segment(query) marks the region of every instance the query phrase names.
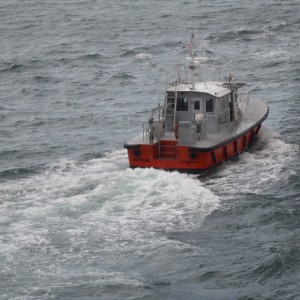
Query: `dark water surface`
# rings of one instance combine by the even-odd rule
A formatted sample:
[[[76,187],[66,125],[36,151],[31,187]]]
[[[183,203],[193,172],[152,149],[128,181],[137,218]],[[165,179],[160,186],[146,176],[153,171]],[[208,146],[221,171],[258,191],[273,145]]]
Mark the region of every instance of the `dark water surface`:
[[[46,1],[12,0],[0,3],[0,267],[0,299],[288,299],[300,299],[300,157],[299,86],[300,76],[299,1],[268,0],[264,1],[178,1],[113,1],[93,0]],[[224,65],[229,65],[240,81],[247,82],[252,95],[267,102],[270,108],[270,114],[253,147],[238,158],[198,177],[149,169],[129,170],[123,143],[141,132],[141,122],[146,120],[150,109],[163,101],[167,73],[174,64],[185,63],[188,55],[186,47],[192,31],[196,32],[210,59]]]

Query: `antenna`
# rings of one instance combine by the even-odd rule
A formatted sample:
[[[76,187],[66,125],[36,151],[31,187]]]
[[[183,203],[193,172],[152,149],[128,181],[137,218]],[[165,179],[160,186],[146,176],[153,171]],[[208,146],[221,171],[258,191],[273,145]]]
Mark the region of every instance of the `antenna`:
[[[205,55],[201,57],[196,55],[196,52],[197,46],[200,46],[200,43],[196,43],[195,40],[195,36],[196,35],[192,34],[191,39],[187,46],[187,47],[190,51],[190,57],[186,58],[191,60],[190,64],[188,66],[191,71],[192,77],[192,89],[196,88],[195,87],[195,85],[196,75],[200,75],[196,73],[196,69],[199,69],[200,63],[201,62],[206,62],[207,58]]]
[[[189,45],[188,43],[188,47],[190,50],[191,64],[190,62],[189,67],[192,72],[192,89],[195,89],[195,72],[196,66],[195,62],[196,52],[194,48],[194,33],[192,33],[191,39]]]

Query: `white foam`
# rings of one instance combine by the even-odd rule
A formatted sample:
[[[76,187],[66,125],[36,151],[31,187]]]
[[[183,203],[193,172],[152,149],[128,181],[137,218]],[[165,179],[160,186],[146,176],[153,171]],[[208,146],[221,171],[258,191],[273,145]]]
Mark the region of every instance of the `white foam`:
[[[8,229],[6,247],[1,247],[0,253],[16,257],[24,244],[26,249],[46,249],[52,253],[57,253],[57,249],[52,248],[51,231],[57,234],[62,231],[66,241],[72,242],[72,247],[84,248],[90,239],[102,241],[103,251],[111,252],[115,249],[134,249],[141,252],[144,247],[156,247],[170,243],[165,237],[161,238],[157,236],[159,232],[189,231],[199,227],[204,218],[219,206],[219,199],[198,180],[188,175],[151,169],[129,169],[126,151],[122,150],[106,154],[103,158],[92,160],[82,164],[72,161],[63,160],[49,165],[41,174],[24,179],[3,183],[0,188],[0,194],[5,195],[0,204],[0,216],[8,216],[5,220]],[[70,256],[79,255],[72,252]]]
[[[269,51],[265,50],[258,50],[252,54],[256,55],[258,58],[265,59],[276,59],[276,61],[284,61],[288,59],[289,58],[289,54],[287,51],[279,49],[273,49]]]
[[[299,146],[284,143],[277,134],[264,128],[251,152],[244,153],[236,163],[230,162],[218,170],[203,183],[192,176],[188,175],[151,169],[129,169],[125,149],[105,154],[103,158],[93,160],[83,163],[66,160],[50,164],[41,174],[21,179],[2,182],[0,189],[0,217],[3,221],[0,225],[0,260],[4,270],[10,270],[13,264],[16,269],[25,268],[31,263],[40,266],[37,270],[36,276],[51,276],[61,281],[66,268],[70,269],[73,262],[82,265],[97,263],[110,269],[123,261],[143,260],[145,256],[157,255],[161,258],[171,254],[173,259],[194,255],[205,255],[201,246],[193,246],[168,237],[173,234],[189,232],[198,228],[206,217],[226,202],[227,197],[232,198],[238,192],[262,193],[266,188],[270,189],[272,185],[289,179],[293,171],[287,166],[299,152]],[[102,282],[109,281],[110,275],[103,272]],[[101,272],[92,267],[85,272],[96,272],[97,277]],[[133,286],[140,284],[139,276],[132,281]]]
[[[143,60],[141,61],[146,60],[150,60],[152,59],[152,55],[147,53],[140,53],[136,55],[135,58],[137,60]]]
[[[84,259],[86,249],[91,249],[90,243],[96,242],[102,245],[99,250],[106,258],[115,261],[130,251],[134,251],[138,255],[172,247],[183,249],[188,246],[177,241],[166,239],[169,232],[187,232],[198,228],[206,216],[220,207],[220,198],[215,194],[222,195],[222,202],[238,193],[260,193],[281,182],[287,181],[295,173],[288,165],[299,153],[299,146],[284,143],[276,133],[264,128],[260,133],[258,139],[249,152],[243,153],[237,162],[230,162],[216,171],[202,183],[192,176],[188,175],[151,169],[129,169],[126,151],[121,150],[108,153],[102,158],[82,163],[65,160],[51,164],[40,174],[22,179],[8,181],[1,184],[0,191],[1,198],[0,207],[0,216],[5,224],[0,229],[2,233],[0,240],[0,255],[5,258],[7,265],[18,258],[21,252],[30,255],[30,249],[38,249],[42,253],[46,252],[50,255],[59,255],[60,250],[52,239],[61,231],[65,240],[71,245],[66,259]],[[201,253],[201,248],[191,250]]]
[[[110,196],[109,201],[105,201],[105,204],[101,213],[105,216],[112,218],[121,216],[123,221],[133,220],[140,223],[152,230],[187,230],[199,225],[205,216],[218,206],[218,198],[212,194],[209,190],[203,187],[200,182],[186,175],[183,175],[176,172],[171,173],[150,169],[126,169],[125,173],[114,174],[114,180],[110,181],[103,178],[102,185],[102,190],[115,191]]]
[[[212,176],[207,182],[213,190],[217,189],[224,194],[224,197],[229,196],[237,192],[248,193],[253,193],[260,194],[267,189],[271,188],[279,183],[287,182],[291,176],[295,175],[295,171],[289,165],[299,153],[299,146],[294,144],[288,144],[283,141],[277,133],[265,127],[263,127],[260,132],[257,139],[251,149],[251,152],[245,152],[240,155],[238,162],[230,162],[217,173],[217,177]]]

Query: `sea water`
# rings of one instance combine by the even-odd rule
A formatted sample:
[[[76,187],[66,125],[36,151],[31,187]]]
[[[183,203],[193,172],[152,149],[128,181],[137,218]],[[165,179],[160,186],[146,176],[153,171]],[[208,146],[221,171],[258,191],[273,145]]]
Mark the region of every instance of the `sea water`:
[[[238,1],[129,1],[80,0],[39,2],[14,0],[0,3],[0,92],[0,299],[288,299],[300,299],[300,243],[299,82],[300,67],[299,46],[299,1]],[[247,83],[252,96],[261,99],[269,105],[270,113],[252,147],[235,160],[227,162],[198,176],[151,169],[129,169],[126,152],[122,147],[124,142],[142,133],[141,123],[149,118],[150,109],[163,101],[168,71],[176,65],[189,63],[187,46],[192,32],[196,34],[204,55],[213,63],[224,66],[241,81]]]

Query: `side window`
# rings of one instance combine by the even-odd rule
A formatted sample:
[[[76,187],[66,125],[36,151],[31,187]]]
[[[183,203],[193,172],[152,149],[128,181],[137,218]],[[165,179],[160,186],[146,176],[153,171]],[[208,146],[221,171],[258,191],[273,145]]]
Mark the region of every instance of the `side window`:
[[[186,98],[178,97],[177,100],[177,111],[188,111],[188,98]]]
[[[212,98],[207,98],[206,101],[206,112],[214,112],[214,99]]]
[[[198,101],[194,101],[194,110],[200,110],[200,101],[196,100]]]

